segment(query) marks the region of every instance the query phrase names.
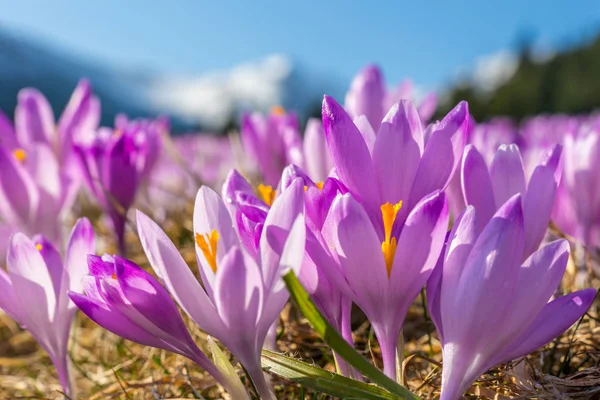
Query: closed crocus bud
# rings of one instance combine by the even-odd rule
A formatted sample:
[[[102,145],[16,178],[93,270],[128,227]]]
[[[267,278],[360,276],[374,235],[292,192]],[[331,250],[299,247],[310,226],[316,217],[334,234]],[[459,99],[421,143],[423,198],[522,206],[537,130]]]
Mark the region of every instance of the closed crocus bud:
[[[131,261],[115,256],[106,255],[102,257],[89,254],[88,261],[89,274],[83,278],[83,293],[69,292],[69,296],[78,308],[91,319],[104,328],[128,340],[145,345],[162,349],[182,355],[196,363],[210,374],[228,390],[238,390],[229,377],[224,375],[197,346],[191,337],[177,308],[166,290],[160,285],[156,279]]]
[[[429,311],[438,331],[443,351],[442,400],[457,400],[480,375],[496,365],[521,357],[546,344],[567,329],[585,313],[596,295],[596,290],[588,289],[558,298],[548,303],[560,282],[569,259],[569,246],[567,241],[561,240],[546,245],[523,261],[524,216],[521,195],[517,194],[509,199],[482,228],[478,222],[479,215],[474,207],[469,206],[457,220],[448,238],[446,247],[427,285],[427,292]]]

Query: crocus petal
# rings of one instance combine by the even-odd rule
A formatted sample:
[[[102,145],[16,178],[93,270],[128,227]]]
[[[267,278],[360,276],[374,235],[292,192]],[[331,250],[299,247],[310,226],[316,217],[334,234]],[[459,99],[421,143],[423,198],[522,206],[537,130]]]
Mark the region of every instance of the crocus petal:
[[[461,178],[464,198],[466,204],[474,206],[477,211],[477,218],[480,230],[487,224],[494,214],[496,210],[493,188],[491,178],[484,160],[478,150],[472,145],[468,145],[465,149],[462,164]]]
[[[239,243],[230,215],[223,201],[215,191],[206,186],[202,186],[199,190],[196,197],[194,209],[193,225],[194,233],[202,235],[209,234],[215,229],[219,236],[217,244],[217,251],[216,260],[218,269],[220,261],[231,247]],[[196,243],[196,251],[197,257],[208,279],[208,283],[211,287],[214,282],[214,273],[204,254]]]
[[[18,147],[18,143],[11,119],[6,116],[5,112],[0,111],[0,146],[7,149],[12,150]]]
[[[353,293],[352,299],[372,319],[377,313],[382,304],[386,303],[389,287],[389,281],[383,255],[381,251],[381,242],[365,210],[350,195],[346,194],[335,199],[331,209],[329,217],[337,227],[333,234],[333,244],[345,277]]]
[[[93,229],[90,221],[86,218],[80,218],[77,221],[70,235],[67,247],[64,264],[66,276],[68,281],[63,283],[64,290],[71,290],[77,292],[81,292],[82,288],[81,280],[88,272],[88,255],[94,253],[95,246]]]
[[[304,196],[303,183],[301,179],[296,179],[292,183],[280,196],[276,198],[270,211],[265,221],[260,242],[260,250],[263,278],[264,283],[266,288],[271,288],[280,280],[281,268],[280,262],[284,247],[293,225],[299,215],[304,212]]]
[[[237,196],[236,198],[236,194],[240,192],[245,193],[250,195],[254,195],[254,192],[251,186],[245,178],[236,170],[232,169],[227,176],[223,185],[222,190],[222,197],[225,204],[228,208],[231,215],[233,215],[233,208],[235,208]]]
[[[133,307],[142,315],[153,324],[169,335],[185,344],[188,344],[193,342],[181,317],[173,301],[165,289],[148,273],[131,262],[119,257],[115,257],[115,272],[118,283],[123,294],[130,304]]]
[[[39,339],[45,342],[52,333],[48,326],[53,322],[57,301],[51,276],[41,255],[31,240],[21,233],[16,233],[11,238],[7,258],[8,273],[22,310],[26,311],[21,316],[21,322],[27,326]]]
[[[26,88],[19,91],[17,106],[15,110],[15,129],[19,142],[24,145],[29,145],[38,142],[54,145],[57,138],[56,134],[53,111],[48,101],[41,92],[32,88]]]
[[[203,329],[213,336],[222,330],[222,324],[213,305],[202,287],[179,253],[177,249],[160,227],[142,212],[137,211],[138,232],[142,245],[150,263],[157,276],[163,280],[170,293],[186,313]]]
[[[461,102],[452,110],[446,116],[436,127],[426,143],[414,180],[409,203],[409,208],[426,195],[436,190],[443,190],[449,183],[461,159],[471,124],[467,102]]]
[[[282,275],[283,275],[292,270],[297,277],[300,273],[300,270],[304,257],[306,237],[306,229],[305,218],[303,214],[298,215],[291,228],[283,249],[280,261],[280,270]],[[285,286],[283,280],[279,279],[275,283],[272,290],[274,292],[284,290]]]
[[[26,325],[22,320],[22,316],[24,312],[22,307],[17,297],[8,274],[0,267],[0,309],[7,313],[14,320],[21,325]]]
[[[52,243],[44,237],[40,235],[36,235],[31,239],[42,257],[52,281],[56,299],[60,302],[60,298],[65,296],[62,292],[69,289],[62,288],[63,262],[59,253]]]
[[[505,329],[514,332],[521,332],[526,326],[540,312],[557,288],[564,274],[569,257],[569,246],[568,241],[563,239],[552,242],[534,253],[524,262],[520,269],[516,288],[511,301],[515,306],[511,313],[511,317],[505,324]]]
[[[479,236],[468,258],[455,291],[454,304],[454,312],[450,314],[442,314],[445,340],[451,343],[468,342],[473,343],[473,348],[485,347],[485,354],[494,354],[499,349],[493,346],[503,346],[503,336],[507,333],[501,328],[505,323],[505,316],[513,302],[507,300],[513,297],[518,277],[523,245],[523,221],[521,195],[516,195],[501,207]],[[478,344],[491,337],[495,338],[493,345]]]
[[[243,336],[252,334],[255,328],[263,300],[263,289],[261,272],[256,264],[250,259],[245,257],[239,247],[233,246],[223,259],[222,264],[217,274],[214,289],[215,304],[224,325],[230,329],[239,329]]]
[[[490,169],[490,173],[494,190],[495,203],[499,205],[504,203],[515,194],[525,195],[526,184],[523,165],[519,149],[515,144],[509,145],[502,145],[498,148]]]
[[[382,110],[385,91],[383,77],[380,69],[376,65],[371,65],[360,71],[351,83],[351,87],[346,96],[345,105],[348,112],[351,116],[365,115],[371,125],[377,130],[383,117]]]
[[[87,316],[103,328],[130,341],[148,346],[160,348],[165,348],[163,341],[143,329],[134,323],[121,313],[114,307],[91,298],[74,292],[69,292],[69,297],[77,307]]]
[[[455,222],[452,230],[449,235],[446,247],[445,252],[442,256],[444,260],[443,268],[440,274],[441,285],[437,295],[440,308],[437,312],[440,327],[444,324],[442,315],[453,315],[447,314],[452,307],[456,288],[458,287],[463,270],[465,268],[467,260],[479,235],[476,210],[473,206],[468,206]],[[452,321],[451,323],[455,322],[460,323],[460,321]]]
[[[547,304],[538,315],[531,323],[525,332],[505,349],[499,355],[491,364],[495,365],[513,360],[528,354],[541,347],[552,340],[565,331],[579,319],[583,316],[594,300],[597,294],[595,289],[589,288],[563,296]]]
[[[530,179],[524,199],[525,236],[524,251],[524,257],[525,257],[537,250],[545,235],[553,208],[557,187],[554,171],[550,166],[538,165],[535,169]]]
[[[3,149],[0,149],[0,209],[2,210],[4,218],[14,224],[24,224],[27,226],[32,220],[38,208],[39,197],[39,193],[34,182],[31,177],[14,156]]]
[[[350,118],[343,109],[333,98],[325,96],[323,102],[323,124],[328,145],[337,173],[341,181],[347,186],[349,190],[357,196],[365,192],[364,200],[374,209],[380,206],[379,189],[375,180],[375,171],[368,148],[361,134]]]
[[[373,153],[373,163],[379,182],[379,186],[382,197],[382,203],[389,202],[393,204],[408,199],[413,182],[419,163],[420,157],[423,147],[423,135],[420,118],[415,108],[409,101],[404,100],[393,106],[385,117],[378,132]]]
[[[427,281],[439,257],[447,231],[449,215],[446,197],[443,192],[437,192],[424,199],[412,210],[407,219],[399,238],[389,280],[391,285],[398,297],[395,301],[400,308],[398,313],[405,313]],[[405,315],[397,315],[398,320],[403,321]]]

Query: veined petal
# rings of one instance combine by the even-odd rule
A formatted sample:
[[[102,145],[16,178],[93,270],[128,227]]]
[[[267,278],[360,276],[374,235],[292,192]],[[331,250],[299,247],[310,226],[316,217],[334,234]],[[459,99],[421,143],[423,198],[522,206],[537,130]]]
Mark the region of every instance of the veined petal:
[[[381,205],[379,189],[375,180],[375,171],[368,148],[361,134],[356,126],[340,105],[331,97],[325,96],[323,103],[323,124],[328,145],[338,177],[351,192],[357,196],[363,194],[360,200],[366,201],[375,210]]]
[[[289,187],[276,199],[268,214],[264,224],[260,241],[260,256],[262,269],[263,281],[267,290],[271,290],[279,282],[281,273],[281,258],[284,250],[285,244],[289,237],[291,229],[298,216],[304,213],[304,196],[303,183],[301,179],[295,179]]]
[[[523,164],[518,146],[513,144],[509,145],[501,145],[498,149],[490,168],[490,173],[494,190],[494,194],[496,205],[504,204],[510,198],[516,194],[520,194],[525,197],[526,184]]]
[[[222,198],[231,215],[233,215],[235,207],[237,204],[237,193],[245,193],[249,195],[254,195],[254,192],[251,186],[248,182],[236,169],[232,169],[227,176],[222,187]]]
[[[471,125],[467,102],[461,102],[452,110],[446,116],[435,128],[425,145],[415,177],[408,206],[408,210],[426,195],[436,190],[443,190],[449,183],[461,159]]]
[[[583,316],[594,300],[597,294],[595,289],[589,288],[560,297],[547,304],[532,322],[522,335],[515,340],[504,349],[489,366],[493,366],[518,358],[528,354],[541,347],[549,342],[565,331],[579,319]]]
[[[427,281],[435,266],[440,254],[448,228],[448,206],[445,194],[441,192],[436,192],[421,201],[410,213],[399,237],[397,247],[389,280],[390,286],[394,292],[388,302],[396,301],[397,318],[400,323],[404,320],[404,315]]]
[[[382,316],[377,312],[383,312],[382,308],[387,302],[389,294],[389,281],[386,266],[381,248],[381,242],[364,208],[348,194],[335,198],[328,217],[335,227],[331,244],[341,265],[343,273],[350,288],[353,300],[367,315],[371,320],[375,316]]]
[[[376,139],[376,133],[365,115],[360,115],[355,117],[353,121],[356,126],[359,130],[363,138],[371,156],[372,156]]]
[[[6,220],[14,224],[23,225],[28,225],[33,219],[38,208],[39,198],[39,193],[35,184],[31,176],[15,158],[14,156],[4,149],[0,149],[0,210],[2,210],[3,216]]]
[[[382,203],[387,202],[394,204],[402,200],[408,200],[423,148],[423,133],[420,118],[414,106],[408,100],[402,100],[401,102],[393,105],[384,119],[377,135],[373,152],[373,164],[378,178],[380,191],[382,195]]]
[[[218,240],[216,244],[216,265],[217,269],[222,259],[232,246],[239,245],[239,241],[236,234],[230,215],[223,201],[216,192],[206,186],[202,186],[198,192],[195,201],[193,223],[194,235],[203,235],[210,234],[215,230],[218,235]],[[212,286],[215,278],[215,274],[211,266],[204,253],[197,244],[195,246],[197,258],[208,280],[205,284]]]
[[[500,208],[484,229],[473,246],[461,275],[459,283],[455,290],[452,315],[442,315],[444,322],[444,337],[447,343],[472,343],[473,351],[485,352],[482,357],[492,355],[505,345],[508,333],[503,329],[507,313],[511,311],[512,301],[518,279],[523,245],[523,221],[521,195],[516,195]],[[446,322],[446,319],[453,321],[457,323]]]
[[[261,273],[257,265],[250,258],[245,258],[240,248],[236,246],[231,248],[223,259],[221,270],[217,274],[214,289],[215,304],[224,325],[230,329],[235,329],[242,336],[255,334],[256,326],[262,306],[264,295]],[[229,340],[226,338],[218,338],[222,340]]]
[[[222,324],[215,308],[206,293],[193,274],[174,245],[163,231],[149,218],[141,212],[137,211],[138,234],[147,257],[156,274],[163,280],[170,293],[182,308],[194,321],[200,327],[215,337],[222,331]]]
[[[530,179],[525,196],[523,201],[525,225],[524,259],[537,250],[545,235],[550,219],[554,203],[557,187],[555,179],[555,171],[550,167],[543,165],[539,165],[535,169]]]

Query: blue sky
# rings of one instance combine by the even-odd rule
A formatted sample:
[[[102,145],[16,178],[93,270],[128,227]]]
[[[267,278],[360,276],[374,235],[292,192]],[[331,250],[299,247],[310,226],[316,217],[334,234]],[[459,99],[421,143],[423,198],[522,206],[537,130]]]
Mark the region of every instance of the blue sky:
[[[354,1],[208,1],[181,0],[171,1],[129,0],[80,1],[0,0],[0,24],[4,27],[43,40],[71,53],[114,66],[169,73],[185,73],[194,74],[230,67],[275,53],[286,53],[309,68],[348,80],[364,63],[375,62],[382,66],[389,82],[397,82],[408,76],[419,84],[434,88],[451,80],[459,68],[471,65],[477,57],[513,47],[519,33],[526,29],[536,33],[542,41],[553,46],[560,46],[592,36],[600,26],[600,1],[580,0],[570,3],[549,0],[489,1]]]

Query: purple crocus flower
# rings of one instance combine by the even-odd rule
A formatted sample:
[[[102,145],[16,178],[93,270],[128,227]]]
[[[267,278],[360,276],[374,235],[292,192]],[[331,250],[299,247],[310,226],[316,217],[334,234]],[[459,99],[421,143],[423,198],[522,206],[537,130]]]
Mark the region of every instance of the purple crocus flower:
[[[322,228],[323,238],[329,249],[331,256],[325,252],[319,255],[318,247],[307,241],[307,249],[329,280],[363,310],[372,325],[381,347],[385,374],[391,378],[396,379],[396,347],[405,317],[409,308],[423,287],[434,267],[442,247],[448,224],[448,207],[444,192],[437,191],[424,198],[413,208],[397,233],[393,229],[402,203],[394,205],[387,203],[381,206],[382,227],[373,224],[366,211],[350,194],[337,195]],[[336,262],[331,263],[332,256]]]
[[[69,334],[76,309],[67,296],[69,290],[81,290],[86,255],[94,251],[94,237],[91,225],[86,219],[80,219],[74,227],[68,243],[64,262],[54,246],[42,236],[36,236],[31,240],[22,233],[15,233],[10,240],[7,259],[8,273],[0,268],[0,308],[21,325],[28,330],[49,355],[57,371],[64,393],[74,398],[76,393],[72,384],[67,353]]]
[[[561,145],[557,145],[550,149],[544,158],[536,167],[528,181],[525,174],[520,152],[518,147],[513,144],[499,147],[489,169],[479,151],[472,145],[467,146],[464,153],[461,171],[462,188],[465,204],[472,205],[477,209],[479,229],[487,224],[500,206],[517,193],[522,195],[525,223],[525,230],[523,254],[522,261],[537,249],[544,237],[550,219],[560,172]]]
[[[74,136],[83,131],[93,130],[97,128],[100,120],[100,102],[93,94],[88,80],[82,79],[78,84],[57,123],[55,122],[54,115],[49,103],[42,93],[33,88],[26,88],[19,91],[17,107],[15,111],[15,132],[20,145],[27,148],[33,143],[42,143],[50,146],[59,159],[62,167],[69,169],[69,173],[74,173],[72,144]]]
[[[460,161],[468,132],[471,126],[467,103],[461,101],[441,122],[433,124],[424,131],[417,111],[409,101],[403,100],[393,106],[383,120],[377,134],[365,129],[359,130],[341,106],[331,97],[325,96],[323,103],[323,123],[328,145],[333,159],[337,176],[357,201],[362,204],[379,231],[383,231],[380,207],[385,203],[396,204],[402,201],[403,205],[396,217],[394,231],[400,228],[415,205],[425,196],[437,190],[443,190],[448,184]]]
[[[387,90],[382,72],[378,66],[370,65],[361,70],[354,78],[345,99],[345,107],[349,115],[354,118],[364,115],[373,129],[377,131],[386,112],[396,103],[401,100],[412,100],[413,94],[413,87],[411,82],[407,80],[391,91]],[[437,96],[432,93],[426,96],[420,104],[418,113],[424,123],[429,121],[436,109],[437,103]]]
[[[286,165],[291,164],[303,165],[302,142],[299,129],[298,119],[295,113],[287,113],[280,107],[275,107],[271,113],[265,117],[258,113],[246,114],[242,117],[241,137],[244,148],[248,155],[255,164],[265,183],[272,186],[276,186]]]
[[[526,232],[521,193],[509,198],[482,229],[479,220],[479,211],[470,205],[456,222],[448,238],[446,248],[427,285],[427,295],[430,314],[436,326],[443,348],[442,400],[454,400],[459,398],[479,376],[493,366],[524,356],[547,343],[563,332],[585,313],[596,295],[596,290],[588,289],[560,297],[548,303],[559,284],[565,270],[569,256],[568,242],[564,240],[555,241],[541,248],[524,261],[522,257]]]
[[[600,241],[600,174],[597,169],[600,162],[600,134],[595,129],[585,132],[580,132],[579,136],[566,135],[564,142],[563,170],[562,177],[553,211],[552,219],[562,231],[572,236],[589,248],[599,247]]]
[[[235,392],[237,388],[209,359],[197,346],[188,331],[174,302],[166,291],[154,277],[132,262],[117,256],[105,255],[101,257],[90,254],[88,260],[89,275],[83,278],[83,294],[69,291],[69,296],[78,308],[91,319],[104,328],[128,340],[145,345],[177,353],[193,361],[209,373],[231,393]]]
[[[80,158],[84,180],[85,184],[109,216],[117,236],[120,254],[125,254],[125,227],[127,210],[131,207],[142,181],[149,173],[147,166],[154,164],[159,144],[155,143],[160,138],[154,130],[147,131],[141,128],[151,123],[145,124],[123,123],[124,130],[101,128],[96,131],[89,131],[90,135],[80,136],[75,145],[76,151]]]
[[[14,230],[23,232],[30,236],[39,232],[61,249],[62,246],[62,224],[66,215],[74,202],[78,186],[74,180],[66,174],[65,170],[61,168],[55,155],[47,144],[41,143],[31,143],[28,148],[17,147],[11,150],[4,148],[0,148],[0,215],[5,223]]]
[[[204,288],[200,285],[176,248],[163,231],[143,213],[138,212],[138,232],[144,249],[155,272],[165,283],[166,287],[185,312],[205,331],[222,342],[246,369],[255,384],[262,399],[275,399],[260,368],[260,352],[269,328],[277,318],[289,296],[281,277],[282,273],[289,269],[299,270],[304,254],[305,232],[303,190],[302,182],[298,179],[280,196],[275,200],[264,223],[260,240],[259,263],[254,260],[240,243],[223,200],[212,190],[204,186],[198,191],[194,213],[194,231],[196,235],[196,250]]]

